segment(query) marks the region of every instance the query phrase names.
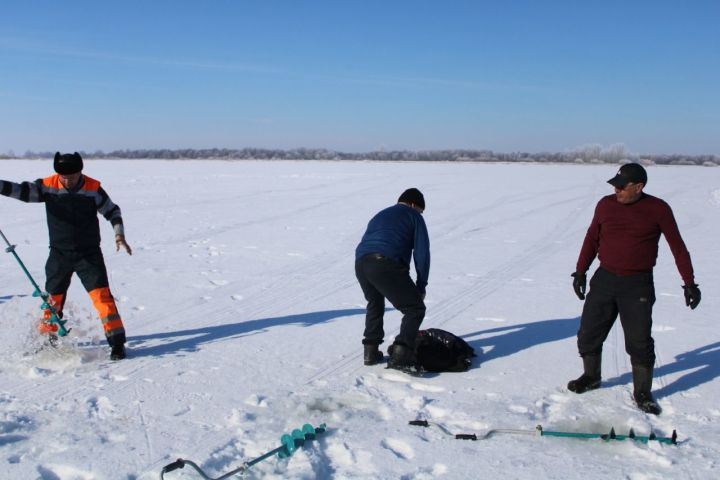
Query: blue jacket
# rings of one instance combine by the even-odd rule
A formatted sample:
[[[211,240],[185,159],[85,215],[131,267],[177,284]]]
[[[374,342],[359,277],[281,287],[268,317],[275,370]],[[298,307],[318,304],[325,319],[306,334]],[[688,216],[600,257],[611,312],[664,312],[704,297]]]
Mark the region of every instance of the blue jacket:
[[[379,253],[389,258],[396,260],[409,268],[411,256],[413,256],[417,278],[416,284],[420,291],[424,293],[428,281],[430,264],[429,238],[425,222],[421,214],[412,207],[399,203],[381,211],[370,220],[366,231],[356,249],[356,260],[370,253]]]

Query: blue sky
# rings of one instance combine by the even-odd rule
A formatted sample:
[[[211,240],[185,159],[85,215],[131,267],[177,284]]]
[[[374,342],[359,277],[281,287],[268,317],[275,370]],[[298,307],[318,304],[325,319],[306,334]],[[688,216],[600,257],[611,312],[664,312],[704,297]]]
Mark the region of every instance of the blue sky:
[[[357,152],[385,149],[417,150],[459,148],[536,152],[561,151],[582,145],[623,143],[633,153],[720,154],[720,0],[663,1],[451,1],[304,1],[180,0],[68,1],[3,0],[0,6],[0,152],[102,150],[129,148],[280,148],[311,147]]]

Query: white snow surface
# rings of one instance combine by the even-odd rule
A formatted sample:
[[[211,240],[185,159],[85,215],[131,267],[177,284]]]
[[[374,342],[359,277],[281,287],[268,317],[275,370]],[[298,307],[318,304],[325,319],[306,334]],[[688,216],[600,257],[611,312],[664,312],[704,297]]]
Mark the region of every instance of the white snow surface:
[[[84,173],[99,180],[122,211],[133,256],[115,251],[110,224],[100,218],[110,282],[128,333],[128,359],[113,363],[89,298],[75,276],[65,310],[72,331],[57,349],[43,348],[34,330],[41,311],[27,279],[10,253],[0,256],[0,479],[157,479],[163,466],[181,457],[195,462],[216,477],[280,445],[279,437],[307,423],[327,425],[327,431],[286,459],[270,458],[249,468],[247,478],[344,479],[586,478],[591,479],[717,478],[720,461],[720,335],[718,331],[720,171],[707,167],[650,167],[647,191],[670,202],[691,255],[704,297],[695,312],[684,306],[680,277],[664,238],[655,272],[657,300],[653,314],[657,356],[654,391],[664,412],[658,418],[641,413],[632,405],[630,367],[621,329],[613,328],[604,346],[603,388],[579,396],[565,386],[582,371],[574,340],[582,305],[573,294],[570,276],[597,200],[612,191],[605,181],[615,173],[615,166],[434,163],[88,160]],[[354,250],[372,214],[394,203],[404,189],[413,186],[425,192],[432,257],[424,328],[442,328],[465,338],[479,354],[469,371],[414,377],[361,362],[365,301],[354,276]],[[43,286],[48,234],[43,206],[1,197],[0,226],[35,279]],[[482,434],[494,428],[596,432],[679,433],[678,446],[501,434],[476,442],[455,440],[438,428],[409,427],[408,421],[420,418],[442,423],[451,432]],[[0,178],[18,182],[51,174],[48,161],[2,161]],[[400,313],[390,308],[386,315],[386,349],[399,329]],[[189,467],[165,474],[166,480],[201,478]]]

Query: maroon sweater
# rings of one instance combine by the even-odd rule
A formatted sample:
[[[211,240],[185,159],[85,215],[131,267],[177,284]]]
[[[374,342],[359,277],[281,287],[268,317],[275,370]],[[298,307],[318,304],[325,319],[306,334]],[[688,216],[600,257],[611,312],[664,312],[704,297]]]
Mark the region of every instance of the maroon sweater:
[[[644,193],[637,202],[627,205],[619,203],[614,195],[605,196],[597,204],[594,216],[583,243],[577,263],[576,272],[586,272],[597,254],[602,268],[616,275],[625,276],[646,272],[651,272],[656,263],[660,233],[665,236],[675,260],[676,265],[686,285],[694,284],[694,274],[690,256],[680,234],[670,206],[661,199]]]

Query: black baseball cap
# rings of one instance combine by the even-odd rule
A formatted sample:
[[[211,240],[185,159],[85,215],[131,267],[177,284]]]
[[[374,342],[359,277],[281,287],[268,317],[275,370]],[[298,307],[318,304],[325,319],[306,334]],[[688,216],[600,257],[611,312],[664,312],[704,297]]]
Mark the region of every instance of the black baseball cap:
[[[638,183],[647,184],[647,173],[643,166],[637,163],[629,163],[621,166],[616,175],[607,182],[615,187],[621,188],[630,183]]]

